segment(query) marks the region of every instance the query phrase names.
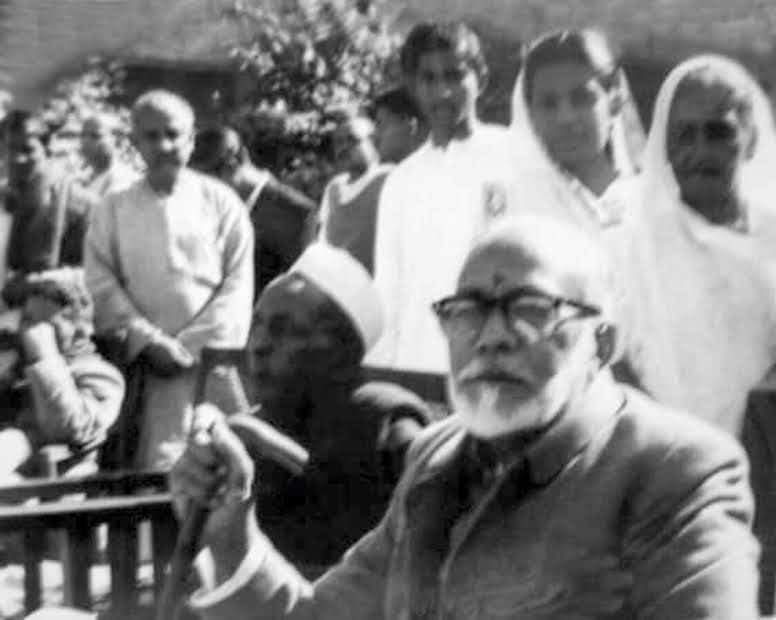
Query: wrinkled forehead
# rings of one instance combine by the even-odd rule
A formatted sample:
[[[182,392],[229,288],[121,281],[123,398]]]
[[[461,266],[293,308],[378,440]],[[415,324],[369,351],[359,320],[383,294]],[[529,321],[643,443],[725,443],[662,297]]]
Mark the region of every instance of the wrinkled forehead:
[[[751,86],[746,79],[720,67],[704,66],[689,72],[682,78],[677,87],[671,103],[671,119],[691,117],[696,118],[708,117],[715,118],[721,117],[733,112],[741,118],[748,118],[752,105],[752,97]]]
[[[576,260],[572,252],[561,251],[564,240],[558,240],[554,250],[539,243],[521,243],[515,240],[501,239],[480,245],[469,256],[462,270],[458,283],[458,292],[478,292],[493,295],[499,295],[521,287],[529,286],[550,294],[562,296],[590,303],[600,303],[594,283],[598,275],[598,270],[584,254],[580,253]],[[577,245],[570,238],[571,245]]]

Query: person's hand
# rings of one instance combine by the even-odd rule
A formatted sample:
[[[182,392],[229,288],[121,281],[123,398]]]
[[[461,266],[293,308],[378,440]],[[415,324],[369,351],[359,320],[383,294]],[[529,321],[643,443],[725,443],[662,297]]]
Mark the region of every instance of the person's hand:
[[[182,344],[176,339],[167,335],[162,335],[157,337],[142,350],[142,356],[150,363],[153,370],[158,374],[164,376],[172,376],[179,373],[183,370],[190,368],[194,365],[194,358]]]
[[[39,322],[28,326],[23,329],[21,333],[21,341],[25,357],[28,363],[35,363],[45,358],[59,355],[59,351],[56,333],[54,326],[50,323],[46,322]]]
[[[204,529],[201,544],[210,548],[216,567],[217,574],[230,575],[234,572],[253,542],[261,536],[255,519],[254,502],[250,495],[254,478],[254,465],[241,441],[229,428],[220,412],[210,405],[199,406],[195,415],[197,426],[185,451],[170,472],[170,487],[177,515],[182,519],[195,505],[209,509],[210,513]]]

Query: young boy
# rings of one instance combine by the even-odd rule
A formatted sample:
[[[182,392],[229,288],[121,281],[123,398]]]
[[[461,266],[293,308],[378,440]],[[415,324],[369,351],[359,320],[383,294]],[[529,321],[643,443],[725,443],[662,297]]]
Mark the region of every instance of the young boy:
[[[448,367],[446,348],[430,307],[432,300],[455,288],[457,276],[473,240],[492,218],[500,215],[506,208],[504,181],[508,176],[507,133],[503,128],[484,124],[477,117],[476,102],[487,81],[487,70],[478,37],[464,23],[421,23],[409,33],[401,53],[401,64],[407,85],[425,118],[430,134],[425,144],[395,168],[385,183],[379,202],[375,248],[375,280],[386,308],[386,328],[383,338],[366,361],[371,364],[444,373]]]
[[[372,107],[375,124],[374,140],[381,162],[397,164],[401,162],[419,147],[425,136],[425,127],[421,113],[412,97],[405,88],[397,87],[382,92],[373,100]]]
[[[253,232],[246,210],[236,193],[221,182],[186,168],[193,148],[194,114],[189,104],[175,94],[156,89],[139,97],[132,109],[133,142],[147,165],[146,176],[126,189],[108,196],[103,206],[94,213],[86,240],[85,259],[87,282],[95,301],[95,321],[98,334],[124,333],[127,361],[144,374],[144,384],[138,399],[140,439],[134,465],[141,468],[166,467],[175,456],[170,449],[184,440],[190,420],[196,374],[195,365],[204,346],[243,347],[248,335],[253,294]]]
[[[342,117],[332,136],[333,158],[339,172],[327,185],[322,196],[319,219],[320,224],[319,239],[346,250],[372,274],[373,269],[375,222],[379,197],[387,176],[394,166],[381,163],[373,138],[376,129],[369,118],[346,112]]]

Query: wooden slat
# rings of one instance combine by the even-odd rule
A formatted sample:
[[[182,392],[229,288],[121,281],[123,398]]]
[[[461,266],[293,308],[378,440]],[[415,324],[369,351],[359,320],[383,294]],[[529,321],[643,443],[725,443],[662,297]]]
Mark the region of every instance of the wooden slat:
[[[114,495],[125,494],[131,494],[140,489],[148,488],[153,489],[167,489],[167,474],[163,472],[116,472],[79,477],[55,479],[33,479],[6,486],[0,486],[0,503],[18,503],[33,498],[38,498],[43,500],[55,499],[67,494],[80,493],[91,495],[106,493]]]
[[[92,528],[85,524],[80,522],[67,529],[66,536],[65,556],[63,563],[63,571],[67,577],[66,583],[65,600],[66,605],[84,609],[90,609],[92,605],[90,586],[90,570],[92,555]]]
[[[42,598],[41,573],[40,565],[43,555],[45,540],[45,529],[41,527],[29,527],[23,531],[24,549],[24,602],[25,608],[28,612],[40,607]]]
[[[135,497],[97,498],[80,501],[67,501],[53,502],[32,506],[0,507],[0,532],[24,531],[29,528],[38,527],[47,529],[70,528],[82,523],[86,526],[92,526],[128,515],[133,515],[136,520],[173,517],[170,494],[160,494]]]
[[[138,548],[137,543],[137,524],[131,514],[112,521],[108,527],[108,551],[111,570],[111,617],[124,618],[131,617],[130,611],[137,605],[136,578]]]

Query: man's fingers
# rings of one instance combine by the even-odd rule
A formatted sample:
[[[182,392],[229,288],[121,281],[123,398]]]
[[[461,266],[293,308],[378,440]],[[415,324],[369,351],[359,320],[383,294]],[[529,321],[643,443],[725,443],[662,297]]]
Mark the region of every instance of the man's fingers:
[[[235,433],[231,431],[224,421],[220,420],[213,424],[211,432],[212,444],[214,449],[226,467],[227,475],[227,485],[231,493],[243,500],[247,500],[250,496],[254,474],[254,464],[243,444]]]

